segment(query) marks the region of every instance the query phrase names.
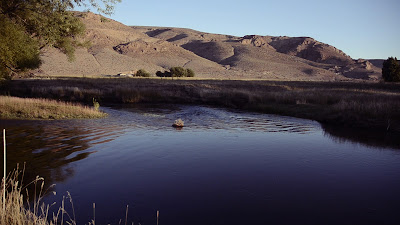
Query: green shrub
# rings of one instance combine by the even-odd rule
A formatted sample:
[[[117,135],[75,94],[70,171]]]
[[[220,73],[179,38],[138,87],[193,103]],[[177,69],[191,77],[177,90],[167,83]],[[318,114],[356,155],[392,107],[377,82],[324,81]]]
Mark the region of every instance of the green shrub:
[[[32,69],[40,67],[41,62],[39,56],[40,54],[38,41],[34,40],[24,29],[21,25],[17,24],[8,18],[0,14],[0,78],[9,79],[11,74],[12,73],[24,71],[28,69]]]
[[[161,71],[157,71],[156,74],[156,76],[161,77],[172,77],[172,75],[170,71],[166,71],[162,72]]]
[[[170,67],[170,71],[163,71],[165,72],[158,71],[156,72],[156,76],[161,77],[194,77],[195,75],[194,71],[190,69],[186,69],[182,67],[172,67],[171,69]]]
[[[104,17],[102,17],[100,18],[101,22],[105,23],[103,22],[110,22],[110,20]]]
[[[95,98],[93,98],[93,105],[95,110],[98,111],[99,111],[100,104],[97,102]]]
[[[163,72],[159,71],[157,71],[156,74],[157,77],[165,77],[165,74]]]
[[[194,71],[190,69],[187,69],[186,71],[187,77],[194,77],[195,75]]]
[[[187,76],[187,72],[186,69],[185,69],[182,67],[173,67],[169,69],[171,70],[170,71],[172,75],[172,77],[185,77]]]
[[[164,71],[164,73],[160,71],[157,71],[156,76],[159,77],[171,77],[172,76],[171,72],[167,71]]]
[[[136,74],[136,76],[141,77],[149,77],[152,75],[150,73],[143,69],[139,69]]]
[[[397,60],[397,58],[389,57],[388,59],[383,62],[382,72],[382,76],[385,82],[400,82],[400,66]]]
[[[194,77],[195,75],[194,71],[190,69],[186,69],[182,67],[172,67],[170,70],[171,76],[174,77]]]
[[[169,71],[165,71],[164,74],[165,77],[172,77],[172,73]]]

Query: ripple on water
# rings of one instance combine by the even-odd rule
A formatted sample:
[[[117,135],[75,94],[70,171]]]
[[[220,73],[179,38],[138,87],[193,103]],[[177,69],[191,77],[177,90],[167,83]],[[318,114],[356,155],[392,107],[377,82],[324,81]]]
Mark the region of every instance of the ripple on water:
[[[154,130],[169,130],[174,120],[181,118],[185,123],[185,128],[182,130],[190,131],[214,129],[235,130],[242,130],[258,132],[282,132],[305,133],[312,132],[319,127],[318,123],[307,120],[298,119],[294,118],[270,115],[229,110],[216,108],[197,106],[174,105],[163,108],[154,109],[149,112],[144,108],[140,107],[124,108],[125,114],[119,114],[117,120],[123,120],[125,125],[131,124],[135,128],[142,128]]]
[[[344,142],[332,139],[316,121],[208,107],[180,105],[135,105],[128,108],[101,108],[110,115],[106,118],[90,120],[46,121],[0,121],[7,130],[10,165],[16,162],[27,162],[28,177],[44,176],[48,184],[57,183],[57,191],[71,191],[80,213],[79,223],[86,223],[91,212],[90,206],[95,200],[97,205],[107,208],[104,212],[100,207],[96,218],[103,223],[117,224],[121,214],[118,210],[128,204],[134,206],[135,213],[130,214],[132,222],[150,224],[156,210],[161,209],[165,216],[162,224],[192,224],[193,220],[199,224],[212,224],[224,220],[224,224],[263,224],[268,217],[272,224],[290,224],[324,224],[329,217],[333,224],[340,224],[344,221],[356,221],[360,218],[365,218],[364,222],[372,221],[371,214],[360,207],[360,203],[377,208],[372,217],[389,221],[397,219],[400,199],[398,174],[400,170],[399,156],[390,151],[367,150],[362,146],[354,146]],[[178,117],[185,121],[185,127],[179,131],[171,126]],[[114,216],[110,222],[106,215]]]

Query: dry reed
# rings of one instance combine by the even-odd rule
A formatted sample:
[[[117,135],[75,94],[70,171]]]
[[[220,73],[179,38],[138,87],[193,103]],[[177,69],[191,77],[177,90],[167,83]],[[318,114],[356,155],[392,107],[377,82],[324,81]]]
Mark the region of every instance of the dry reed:
[[[6,152],[6,132],[4,128],[3,130],[3,150],[4,148],[3,155],[4,160],[3,177],[2,181],[3,185],[2,186],[3,190],[3,194],[2,199],[3,199],[2,210],[5,211],[5,202],[6,188],[5,184],[6,184]]]
[[[63,196],[62,206],[54,213],[50,215],[50,209],[55,203],[51,204],[51,205],[43,203],[43,198],[52,186],[50,186],[48,190],[44,190],[44,179],[37,176],[36,179],[25,186],[23,186],[23,179],[25,168],[21,172],[18,167],[6,176],[6,145],[5,128],[3,131],[4,164],[2,184],[2,190],[0,198],[0,202],[2,206],[0,210],[0,225],[49,225],[64,224],[64,222],[71,225],[76,225],[75,220],[75,214],[73,210],[73,218],[67,213],[64,207],[64,202],[65,198]],[[31,187],[32,185],[35,190],[33,194],[34,198],[33,204],[30,205],[28,187]],[[69,193],[68,195],[73,208],[72,199]],[[25,198],[24,195],[24,191],[26,191]],[[67,218],[63,218],[65,214]],[[61,215],[61,221],[59,219]]]
[[[0,197],[0,219],[0,225],[62,225],[66,224],[71,225],[76,225],[76,220],[74,206],[71,195],[67,191],[67,197],[63,196],[60,207],[54,211],[51,208],[57,204],[55,202],[51,204],[46,204],[42,201],[44,197],[54,185],[52,185],[45,190],[44,178],[38,176],[33,181],[26,185],[23,185],[23,181],[25,166],[20,172],[19,166],[6,176],[6,144],[5,129],[3,130],[4,156],[4,176],[1,183],[1,187],[2,191]],[[92,225],[96,225],[96,206],[93,202],[93,219],[87,224]],[[68,199],[72,210],[72,216],[65,209],[65,201]],[[28,187],[34,189],[33,197],[34,199],[30,203]],[[128,225],[128,211],[129,205],[127,205],[125,215],[125,225]],[[157,211],[157,225],[159,218],[159,211]],[[120,220],[120,225],[122,220]]]
[[[212,105],[258,111],[265,113],[279,114],[316,120],[321,122],[363,128],[375,128],[382,131],[391,131],[400,132],[400,84],[357,82],[305,82],[283,81],[257,81],[223,80],[169,80],[147,79],[84,79],[72,78],[70,79],[34,80],[12,81],[4,92],[23,97],[38,97],[91,103],[93,98],[98,99],[102,104],[113,103],[162,103],[201,104]]]
[[[51,225],[62,224],[65,222],[72,225],[76,225],[74,221],[64,209],[64,199],[61,206],[57,212],[53,214],[51,219],[49,214],[50,208],[55,204],[49,205],[42,202],[44,196],[47,190],[43,190],[44,186],[44,179],[39,177],[24,187],[22,180],[20,182],[20,177],[23,177],[23,172],[21,173],[17,167],[13,172],[9,173],[8,177],[4,177],[2,180],[2,189],[3,189],[0,200],[3,206],[0,211],[0,225]],[[33,205],[29,204],[29,196],[27,188],[33,184],[35,191]],[[23,192],[26,190],[26,202],[25,204]],[[40,186],[38,196],[36,196],[37,186]],[[68,220],[64,220],[64,215],[68,215]],[[59,220],[60,215],[62,219]]]
[[[84,106],[74,103],[63,102],[52,100],[43,99],[21,98],[5,96],[0,96],[0,118],[15,119],[62,119],[85,118],[100,118],[105,116],[106,114],[98,111],[91,107]]]

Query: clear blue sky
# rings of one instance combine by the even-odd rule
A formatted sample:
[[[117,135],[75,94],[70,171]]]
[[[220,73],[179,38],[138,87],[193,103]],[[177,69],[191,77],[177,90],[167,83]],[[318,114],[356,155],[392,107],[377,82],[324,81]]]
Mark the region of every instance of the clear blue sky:
[[[319,41],[332,45],[342,50],[353,58],[363,58],[367,59],[378,58],[385,59],[390,56],[400,58],[400,0],[338,0],[334,1],[320,0],[282,0],[278,1],[262,0],[244,1],[230,0],[200,0],[196,1],[184,0],[148,0],[144,1],[128,0],[122,0],[122,3],[117,4],[114,14],[110,17],[127,25],[150,26],[164,26],[189,28],[205,32],[242,36],[250,34],[280,36],[307,36],[312,37]]]

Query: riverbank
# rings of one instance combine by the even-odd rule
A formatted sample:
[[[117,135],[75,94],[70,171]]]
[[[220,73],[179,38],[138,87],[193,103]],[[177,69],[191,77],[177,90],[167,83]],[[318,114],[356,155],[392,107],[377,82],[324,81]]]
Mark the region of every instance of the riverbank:
[[[97,118],[105,117],[106,114],[97,110],[93,108],[74,103],[61,102],[59,101],[44,99],[20,98],[16,97],[4,96],[0,96],[0,118],[5,119],[74,119]]]
[[[123,103],[161,103],[202,104],[233,108],[311,119],[323,123],[351,127],[376,129],[385,132],[400,132],[400,84],[348,82],[312,82],[290,81],[253,81],[231,80],[181,80],[159,79],[117,79],[103,78],[99,79],[81,78],[63,78],[47,80],[13,80],[3,90],[13,96],[57,99],[90,103],[94,97],[102,104]]]

